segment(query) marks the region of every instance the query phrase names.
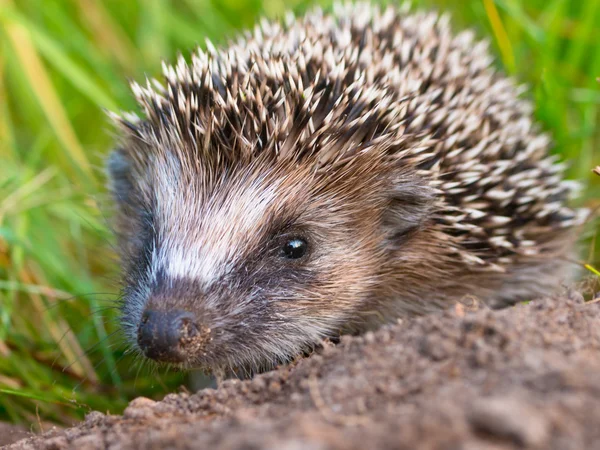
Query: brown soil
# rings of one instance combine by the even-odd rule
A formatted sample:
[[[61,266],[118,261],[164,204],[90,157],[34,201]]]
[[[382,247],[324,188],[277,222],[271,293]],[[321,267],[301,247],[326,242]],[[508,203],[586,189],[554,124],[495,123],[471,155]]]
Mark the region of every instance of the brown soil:
[[[0,446],[6,445],[17,441],[26,437],[30,435],[26,430],[20,427],[6,423],[0,422]]]
[[[10,449],[90,449],[209,448],[232,449],[362,449],[366,448],[487,450],[527,448],[546,449],[600,449],[600,304],[584,304],[580,294],[572,293],[560,299],[538,301],[504,310],[466,312],[460,307],[442,314],[404,321],[361,337],[347,337],[338,346],[326,346],[322,351],[285,368],[258,376],[248,381],[227,380],[216,390],[206,389],[194,395],[172,394],[159,403],[142,398],[133,401],[122,416],[108,416],[95,412],[77,427],[18,442]]]

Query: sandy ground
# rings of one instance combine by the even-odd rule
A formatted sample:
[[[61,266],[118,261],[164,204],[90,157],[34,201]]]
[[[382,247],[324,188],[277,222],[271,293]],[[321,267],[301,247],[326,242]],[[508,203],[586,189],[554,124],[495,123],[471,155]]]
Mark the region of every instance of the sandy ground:
[[[0,447],[17,441],[26,437],[30,435],[26,430],[20,427],[0,422]]]
[[[495,450],[504,449],[600,449],[600,303],[584,304],[580,294],[570,293],[561,298],[538,301],[500,311],[481,310],[469,313],[459,308],[439,315],[407,320],[361,337],[345,337],[338,346],[327,345],[319,352],[292,365],[245,381],[228,380],[217,389],[206,389],[194,395],[172,394],[159,403],[141,398],[133,401],[122,416],[107,416],[95,411],[77,427],[23,440],[7,448],[14,449],[140,449],[163,448],[276,449],[362,449],[366,448]]]

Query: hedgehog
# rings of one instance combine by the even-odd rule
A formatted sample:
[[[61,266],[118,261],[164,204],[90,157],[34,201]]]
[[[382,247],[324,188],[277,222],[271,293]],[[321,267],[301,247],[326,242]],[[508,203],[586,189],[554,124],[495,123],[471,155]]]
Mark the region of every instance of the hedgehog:
[[[576,186],[562,177],[566,167],[550,154],[551,140],[533,120],[532,105],[523,96],[524,89],[495,69],[486,42],[478,41],[471,30],[453,34],[448,16],[403,6],[383,8],[364,3],[336,4],[330,13],[316,8],[299,19],[288,13],[282,21],[266,20],[220,49],[209,42],[188,61],[181,55],[174,66],[163,63],[164,80],[147,79],[145,85],[132,83],[132,91],[144,114],[112,113],[120,137],[106,164],[115,206],[114,223],[122,265],[122,327],[132,347],[151,360],[183,368],[264,370],[310,351],[326,339],[366,331],[399,318],[436,311],[473,297],[492,309],[546,295],[573,275],[569,260],[586,211],[567,206]]]

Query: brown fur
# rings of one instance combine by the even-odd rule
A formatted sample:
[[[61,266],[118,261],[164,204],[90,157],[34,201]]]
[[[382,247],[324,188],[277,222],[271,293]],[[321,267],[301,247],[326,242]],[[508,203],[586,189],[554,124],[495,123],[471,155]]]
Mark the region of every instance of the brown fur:
[[[124,326],[133,342],[143,308],[192,310],[211,337],[201,351],[195,348],[184,365],[211,367],[249,365],[260,368],[292,357],[325,337],[351,330],[361,330],[406,314],[420,314],[474,296],[494,307],[546,294],[565,278],[565,258],[584,215],[565,206],[571,187],[560,180],[562,169],[547,157],[549,142],[531,121],[531,106],[519,98],[513,83],[493,71],[485,48],[466,33],[453,37],[445,20],[431,14],[411,14],[391,9],[384,14],[366,5],[342,6],[332,17],[314,13],[299,21],[289,20],[284,28],[266,22],[251,36],[226,50],[197,54],[191,66],[181,60],[175,68],[165,66],[166,87],[148,82],[147,89],[134,84],[134,91],[146,114],[145,121],[127,114],[116,118],[124,131],[123,142],[108,164],[119,210],[116,221],[124,264]],[[309,254],[300,261],[285,261],[276,253],[287,238],[300,236],[309,243]]]

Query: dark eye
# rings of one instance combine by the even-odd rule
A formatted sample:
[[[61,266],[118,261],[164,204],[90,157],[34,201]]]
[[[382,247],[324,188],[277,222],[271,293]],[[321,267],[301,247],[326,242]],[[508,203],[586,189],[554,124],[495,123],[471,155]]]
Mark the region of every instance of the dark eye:
[[[298,238],[294,238],[289,240],[282,246],[281,251],[281,256],[290,259],[298,259],[303,257],[307,252],[308,248],[308,244],[304,239]]]

